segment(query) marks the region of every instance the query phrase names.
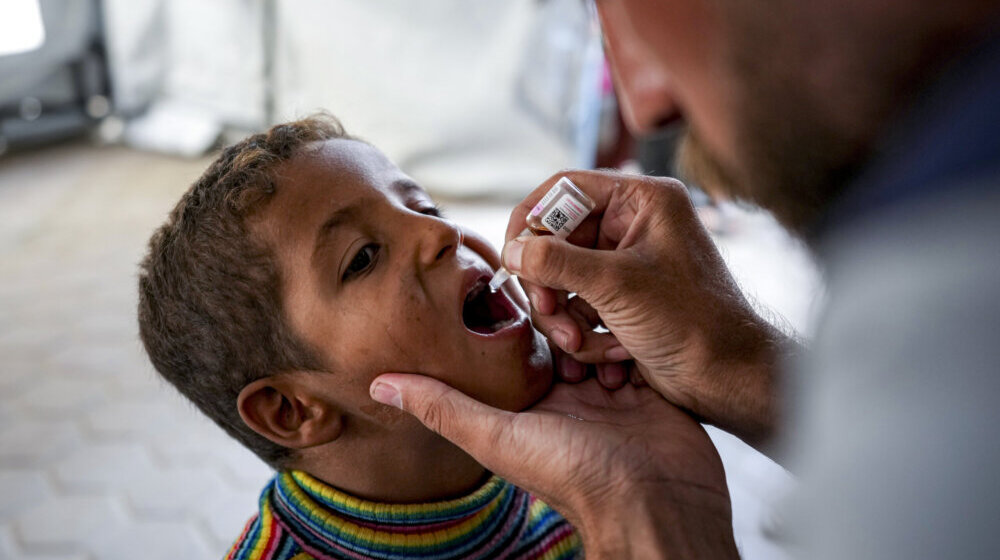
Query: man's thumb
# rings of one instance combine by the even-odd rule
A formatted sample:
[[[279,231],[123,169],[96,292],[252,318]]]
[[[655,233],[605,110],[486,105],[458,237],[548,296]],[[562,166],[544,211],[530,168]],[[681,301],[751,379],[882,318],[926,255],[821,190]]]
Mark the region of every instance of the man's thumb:
[[[513,273],[530,282],[551,288],[579,293],[589,301],[587,295],[600,290],[601,274],[597,274],[602,267],[602,259],[608,258],[611,252],[594,250],[578,246],[552,236],[536,237],[525,236],[511,239],[504,246],[502,256],[503,265]]]
[[[511,413],[488,406],[437,380],[422,375],[390,373],[377,377],[370,386],[370,396],[378,402],[399,408],[413,415],[426,426],[459,446],[491,470],[502,471],[501,465],[495,464],[499,457],[492,443],[501,439],[505,430],[509,430],[512,417]]]

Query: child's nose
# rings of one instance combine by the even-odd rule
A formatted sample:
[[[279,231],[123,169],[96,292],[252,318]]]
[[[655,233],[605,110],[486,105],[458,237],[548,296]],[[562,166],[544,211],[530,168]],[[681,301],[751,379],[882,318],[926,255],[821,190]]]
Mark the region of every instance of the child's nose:
[[[421,220],[419,238],[418,258],[426,266],[431,266],[454,254],[462,243],[462,232],[453,222],[433,217],[428,217]]]

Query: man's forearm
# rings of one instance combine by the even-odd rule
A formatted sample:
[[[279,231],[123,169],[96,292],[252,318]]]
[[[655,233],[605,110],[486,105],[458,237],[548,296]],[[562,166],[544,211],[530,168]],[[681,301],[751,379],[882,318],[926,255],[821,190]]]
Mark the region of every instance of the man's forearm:
[[[772,455],[782,409],[780,400],[782,368],[792,356],[802,351],[802,345],[771,327],[761,334],[761,339],[747,349],[745,354],[736,359],[724,360],[715,364],[709,378],[718,380],[718,386],[713,398],[702,403],[704,409],[694,411],[704,421],[731,433],[764,454]]]

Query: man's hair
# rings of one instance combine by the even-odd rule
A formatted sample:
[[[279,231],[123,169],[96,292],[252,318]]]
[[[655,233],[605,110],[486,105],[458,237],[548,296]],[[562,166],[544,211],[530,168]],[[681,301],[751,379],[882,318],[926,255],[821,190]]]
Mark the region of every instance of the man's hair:
[[[278,187],[272,173],[277,165],[289,160],[308,143],[348,137],[338,120],[324,113],[274,127],[266,132],[252,136],[224,150],[219,157],[183,196],[165,223],[153,235],[140,269],[138,317],[141,340],[156,370],[222,428],[276,469],[295,457],[292,450],[271,442],[248,427],[242,420],[237,409],[238,394],[249,383],[282,371],[323,369],[314,351],[293,334],[283,317],[280,270],[270,250],[249,233],[245,220],[269,201]]]

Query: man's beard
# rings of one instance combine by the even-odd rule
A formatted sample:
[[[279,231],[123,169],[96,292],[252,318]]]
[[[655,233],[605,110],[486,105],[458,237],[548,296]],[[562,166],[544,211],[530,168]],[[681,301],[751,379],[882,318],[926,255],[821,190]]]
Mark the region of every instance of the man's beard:
[[[730,166],[712,152],[700,138],[696,130],[689,127],[683,135],[679,146],[678,167],[687,180],[693,181],[714,196],[726,197],[755,204],[771,212],[782,225],[801,238],[808,238],[811,230],[851,181],[870,155],[871,131],[841,130],[834,123],[825,121],[822,100],[809,98],[809,92],[799,84],[789,83],[790,77],[764,71],[760,68],[743,66],[735,70],[740,90],[735,92],[738,101],[732,126],[737,147]]]
[[[834,33],[822,41],[817,30],[831,26],[825,19],[817,29],[807,25],[817,21],[806,5],[790,0],[773,0],[763,10],[759,2],[726,2],[721,9],[729,39],[727,54],[734,106],[731,128],[736,147],[729,158],[718,157],[691,128],[684,134],[677,158],[679,170],[712,194],[751,202],[771,211],[786,228],[808,240],[819,221],[877,152],[888,131],[919,97],[919,92],[928,86],[949,58],[965,50],[973,40],[970,20],[976,13],[958,10],[942,24],[935,9],[904,13],[917,20],[901,18],[887,27],[878,21],[841,19]],[[813,72],[818,65],[826,70],[826,74]],[[828,56],[833,44],[838,57]],[[800,7],[806,15],[795,17]]]
[[[711,194],[753,203],[772,212],[778,221],[796,235],[805,238],[868,158],[876,121],[881,120],[877,102],[870,106],[863,74],[853,67],[825,89],[812,86],[810,69],[815,63],[816,52],[810,51],[811,39],[800,32],[802,19],[795,18],[795,1],[773,0],[764,11],[754,2],[727,3],[721,11],[729,39],[726,55],[732,99],[730,131],[734,140],[732,155],[715,154],[694,129],[689,128],[682,141],[678,158],[679,168]]]
[[[757,205],[771,212],[779,222],[797,236],[807,238],[811,229],[855,175],[865,158],[863,151],[835,138],[809,134],[806,127],[797,135],[792,133],[791,127],[785,127],[788,135],[774,134],[774,126],[744,122],[738,132],[741,164],[738,169],[728,167],[705,146],[695,131],[688,128],[681,137],[677,155],[678,169],[684,179],[702,188],[714,198],[728,198]]]

